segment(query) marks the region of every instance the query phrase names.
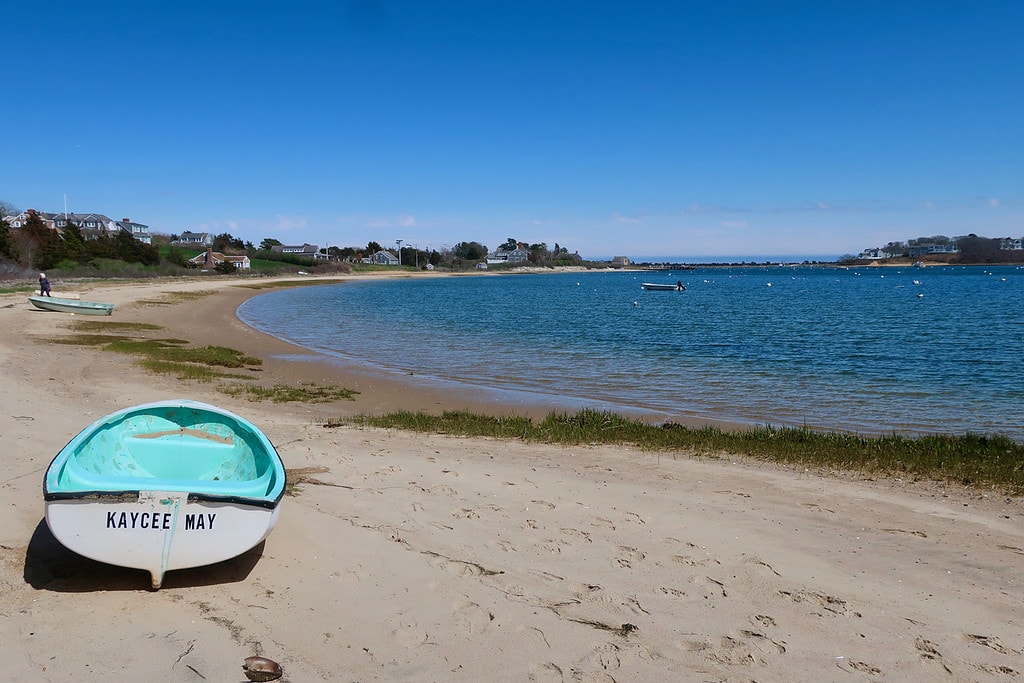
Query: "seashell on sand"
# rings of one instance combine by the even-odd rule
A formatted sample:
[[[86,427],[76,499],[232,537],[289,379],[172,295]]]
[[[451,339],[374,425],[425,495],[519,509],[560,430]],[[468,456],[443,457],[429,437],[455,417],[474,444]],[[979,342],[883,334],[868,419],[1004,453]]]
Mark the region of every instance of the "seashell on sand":
[[[257,656],[253,656],[245,659],[242,666],[244,672],[249,681],[260,682],[272,681],[280,678],[283,674],[282,668],[278,663],[266,658]]]

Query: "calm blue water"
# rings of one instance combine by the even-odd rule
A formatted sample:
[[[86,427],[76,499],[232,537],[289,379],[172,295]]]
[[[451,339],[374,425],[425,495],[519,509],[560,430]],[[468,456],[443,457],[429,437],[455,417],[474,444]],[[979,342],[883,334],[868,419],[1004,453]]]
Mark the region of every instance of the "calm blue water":
[[[860,433],[1001,433],[1024,442],[1024,384],[1020,381],[1024,347],[1024,267],[934,267],[924,268],[736,267],[673,272],[603,272],[361,281],[278,291],[250,299],[239,310],[239,317],[252,327],[337,359],[458,385],[529,393],[541,403],[650,412],[662,417],[707,417],[739,422],[848,430]],[[669,282],[684,281],[686,292],[643,292],[641,281]]]

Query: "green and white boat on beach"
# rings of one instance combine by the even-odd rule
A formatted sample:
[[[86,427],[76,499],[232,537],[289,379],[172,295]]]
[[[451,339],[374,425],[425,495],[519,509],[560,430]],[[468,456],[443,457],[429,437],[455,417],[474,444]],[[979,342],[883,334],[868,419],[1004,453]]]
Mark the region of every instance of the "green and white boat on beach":
[[[106,316],[112,315],[114,304],[84,301],[73,299],[45,296],[29,296],[28,300],[36,307],[43,310],[85,315]]]
[[[284,466],[272,443],[255,425],[234,414],[211,405],[187,400],[173,400],[145,404],[121,410],[100,419],[75,436],[56,456],[46,471],[43,484],[46,521],[55,538],[70,550],[89,558],[114,565],[149,570],[154,590],[161,586],[165,571],[209,565],[241,555],[265,539],[277,521],[286,482]]]

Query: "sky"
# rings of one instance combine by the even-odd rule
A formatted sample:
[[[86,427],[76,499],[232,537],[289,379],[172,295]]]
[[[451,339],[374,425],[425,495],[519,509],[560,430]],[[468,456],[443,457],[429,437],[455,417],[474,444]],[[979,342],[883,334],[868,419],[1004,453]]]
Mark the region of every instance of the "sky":
[[[797,255],[835,258],[891,242],[938,234],[1024,237],[1024,2],[993,0],[750,2],[503,0],[39,1],[5,6],[0,73],[6,96],[0,110],[0,199],[27,210],[94,212],[147,224],[153,233],[224,232],[257,245],[268,236],[287,244],[362,246],[372,241],[437,249],[470,240],[494,248],[508,239],[566,247],[586,257]]]

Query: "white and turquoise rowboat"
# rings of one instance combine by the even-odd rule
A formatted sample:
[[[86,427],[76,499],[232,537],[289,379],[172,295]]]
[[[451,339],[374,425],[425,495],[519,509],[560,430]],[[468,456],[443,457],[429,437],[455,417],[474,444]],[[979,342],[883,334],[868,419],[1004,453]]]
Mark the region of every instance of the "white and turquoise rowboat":
[[[55,457],[44,476],[45,517],[54,538],[76,553],[101,562],[150,571],[153,589],[160,588],[166,571],[208,565],[241,555],[265,539],[277,521],[286,483],[284,466],[272,443],[255,425],[234,414],[208,404],[185,400],[174,400],[145,404],[117,411],[91,424],[67,444]]]
[[[86,315],[101,315],[108,316],[112,314],[113,304],[93,302],[45,296],[28,296],[29,301],[36,307],[45,310]]]

